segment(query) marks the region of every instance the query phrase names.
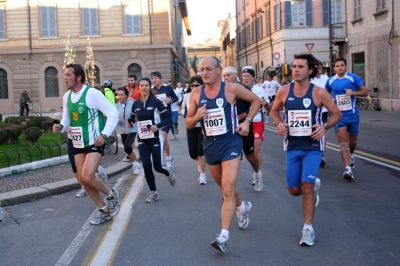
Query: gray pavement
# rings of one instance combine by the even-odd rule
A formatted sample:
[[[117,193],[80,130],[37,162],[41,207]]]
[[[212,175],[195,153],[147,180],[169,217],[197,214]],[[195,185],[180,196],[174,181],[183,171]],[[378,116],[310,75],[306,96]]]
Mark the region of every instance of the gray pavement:
[[[15,175],[0,177],[0,201],[2,206],[6,206],[34,200],[40,198],[56,194],[65,192],[79,188],[79,185],[72,173],[71,166],[67,162],[62,164],[38,169]],[[365,111],[360,111],[360,123],[376,127],[391,128],[389,129],[400,130],[400,113],[396,112],[391,113],[378,111],[367,110]],[[105,155],[102,160],[102,164],[109,176],[109,178],[131,167],[131,163],[124,159],[126,155],[123,150],[122,145],[119,145],[119,151],[117,155],[110,154],[106,151]],[[52,113],[43,114],[52,117]]]

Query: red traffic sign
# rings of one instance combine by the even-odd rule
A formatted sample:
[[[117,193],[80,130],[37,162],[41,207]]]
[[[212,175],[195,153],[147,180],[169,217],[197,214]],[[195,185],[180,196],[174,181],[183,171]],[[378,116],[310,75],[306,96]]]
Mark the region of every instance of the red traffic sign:
[[[305,44],[309,52],[311,52],[312,48],[313,50],[314,43],[307,43]]]
[[[279,60],[280,58],[280,53],[276,52],[273,54],[273,58],[276,60]]]

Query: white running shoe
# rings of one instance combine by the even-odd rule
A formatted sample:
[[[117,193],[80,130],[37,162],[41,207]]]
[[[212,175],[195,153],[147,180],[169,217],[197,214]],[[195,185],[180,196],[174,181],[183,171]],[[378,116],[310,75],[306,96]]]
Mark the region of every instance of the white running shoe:
[[[213,247],[222,253],[224,253],[226,249],[227,245],[228,238],[225,237],[220,235],[216,235],[219,236],[211,243],[212,247]]]
[[[238,224],[240,229],[244,229],[248,226],[249,222],[249,214],[251,210],[252,206],[251,202],[247,201],[244,202],[245,206],[245,210],[242,212],[236,210],[238,220]]]
[[[201,173],[198,179],[200,185],[204,185],[207,184],[207,179],[205,173]]]
[[[87,196],[87,194],[84,188],[85,187],[81,187],[81,189],[76,193],[76,197],[79,198]]]
[[[169,171],[169,176],[167,176],[167,178],[169,182],[169,183],[171,186],[175,186],[176,181],[176,177],[173,172],[172,169],[167,169],[168,173]]]
[[[111,189],[113,193],[113,195],[109,198],[107,197],[108,204],[109,210],[109,215],[112,217],[114,217],[119,211],[120,210],[119,193],[117,189]]]
[[[108,210],[108,212],[101,209],[99,209],[99,211],[95,217],[90,222],[91,225],[95,225],[103,223],[106,221],[111,219],[110,213]]]
[[[175,134],[173,134],[171,138],[171,140],[176,140],[177,138]]]
[[[343,177],[345,180],[352,181],[354,180],[354,175],[350,169],[349,171],[346,167],[344,174],[343,172]]]
[[[302,237],[299,244],[303,246],[310,246],[314,244],[315,237],[314,232],[313,230],[306,228],[304,228],[302,232]]]
[[[258,173],[253,174],[253,184],[255,191],[259,192],[260,191],[261,191],[263,187],[262,173],[259,169]]]
[[[145,202],[148,203],[152,203],[158,200],[159,198],[159,196],[157,192],[155,191],[150,191],[149,195],[146,199]]]
[[[172,156],[171,155],[171,159],[168,159],[167,157],[167,162],[166,167],[172,169],[174,168],[173,163],[174,165],[174,160]]]
[[[319,202],[319,191],[321,184],[321,182],[319,178],[316,178],[315,183],[314,191],[316,200],[315,206],[316,208]]]
[[[142,168],[142,166],[139,162],[135,161],[134,163],[133,161],[133,174],[135,175],[139,174]]]
[[[99,165],[98,170],[98,172],[96,173],[98,177],[100,177],[105,183],[108,179],[108,177],[104,169],[101,165]]]

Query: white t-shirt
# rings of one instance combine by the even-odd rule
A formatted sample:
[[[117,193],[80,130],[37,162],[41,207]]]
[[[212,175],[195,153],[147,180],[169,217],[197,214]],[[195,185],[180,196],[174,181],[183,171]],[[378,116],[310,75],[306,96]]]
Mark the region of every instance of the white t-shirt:
[[[178,103],[182,101],[182,88],[178,88],[174,89],[174,91],[177,97],[178,97],[178,101],[171,104],[171,111],[174,112],[180,111],[179,110]]]
[[[264,89],[257,84],[255,84],[251,89],[253,93],[257,95],[260,99],[266,99],[266,100],[269,104],[269,100],[267,95]],[[261,122],[262,120],[262,107],[260,107],[259,113],[258,111],[255,117],[254,116],[253,122]]]
[[[263,89],[265,90],[268,96],[268,97],[272,97],[272,96],[276,95],[276,92],[281,86],[277,81],[273,80],[269,81],[265,81],[262,85]]]
[[[316,78],[311,79],[311,81],[310,82],[315,85],[324,89],[325,89],[325,86],[329,78],[329,77],[323,74],[320,74],[322,75],[318,78],[314,77]],[[322,112],[327,112],[328,110],[324,107],[323,107],[321,112],[324,113]]]

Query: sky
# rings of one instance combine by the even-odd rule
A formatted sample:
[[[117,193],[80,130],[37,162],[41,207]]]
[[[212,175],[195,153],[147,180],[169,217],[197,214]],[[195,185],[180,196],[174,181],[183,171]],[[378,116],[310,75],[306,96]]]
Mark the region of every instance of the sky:
[[[233,16],[235,15],[235,4],[236,0],[186,0],[188,10],[189,18],[189,22],[192,35],[188,37],[188,43],[202,43],[208,38],[216,36],[220,37],[221,30],[218,26],[218,21],[223,20],[227,18],[229,13]]]

